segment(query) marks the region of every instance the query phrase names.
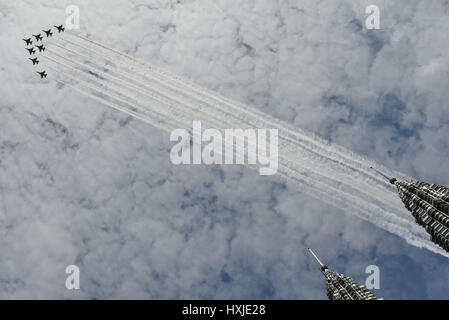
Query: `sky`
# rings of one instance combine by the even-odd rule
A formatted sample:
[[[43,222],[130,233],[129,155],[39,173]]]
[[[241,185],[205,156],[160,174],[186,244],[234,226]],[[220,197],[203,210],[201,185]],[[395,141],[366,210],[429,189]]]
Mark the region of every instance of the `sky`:
[[[449,186],[449,168],[443,165],[448,156],[448,82],[447,33],[449,26],[447,1],[279,1],[270,0],[244,1],[58,1],[0,1],[1,58],[0,115],[0,298],[12,299],[326,299],[323,275],[307,251],[310,246],[331,269],[365,283],[367,265],[379,266],[381,288],[372,292],[383,299],[447,299],[446,286],[449,276],[447,257],[408,244],[405,240],[269,176],[262,176],[242,166],[174,166],[170,161],[170,135],[80,95],[48,78],[41,81],[25,55],[22,38],[65,20],[65,9],[70,3],[79,6],[81,32],[126,53],[159,66],[251,106],[416,179]],[[365,7],[374,3],[380,7],[380,30],[365,29]],[[67,290],[65,268],[73,263],[81,269],[80,290]]]

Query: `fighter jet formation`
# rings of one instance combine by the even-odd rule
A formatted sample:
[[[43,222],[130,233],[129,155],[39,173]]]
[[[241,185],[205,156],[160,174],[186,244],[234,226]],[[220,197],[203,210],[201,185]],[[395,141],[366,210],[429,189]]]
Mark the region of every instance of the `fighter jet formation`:
[[[25,47],[25,48],[31,56],[37,54],[35,48],[37,48],[39,53],[44,52],[46,48],[43,43],[43,37],[40,32],[37,34],[31,34],[30,38],[25,38],[21,39],[26,42],[26,46],[32,46],[32,47]],[[51,27],[47,30],[43,29],[42,32],[46,34],[46,38],[53,37],[53,32]],[[58,33],[64,32],[65,30],[64,25],[62,24],[60,25],[55,25],[53,26]],[[33,66],[39,64],[39,59],[35,56],[28,59],[32,62]],[[42,71],[35,71],[40,75],[41,79],[47,77],[46,69]],[[32,37],[34,37],[36,43],[42,42],[41,44],[37,44],[33,47],[33,42]]]

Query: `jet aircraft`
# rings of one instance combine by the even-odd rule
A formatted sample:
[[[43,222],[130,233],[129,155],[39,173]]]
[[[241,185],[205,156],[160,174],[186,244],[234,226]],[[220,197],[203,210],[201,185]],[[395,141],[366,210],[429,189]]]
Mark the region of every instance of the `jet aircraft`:
[[[31,60],[33,64],[34,65],[39,63],[39,60],[35,57],[36,58],[31,59],[33,58],[29,58],[29,60]]]
[[[31,38],[27,38],[29,39],[21,39],[25,41],[27,46],[30,45],[32,45],[32,41]]]
[[[29,53],[30,55],[35,54],[35,52],[34,48],[25,48]]]
[[[41,72],[37,72],[41,77],[41,79],[44,78],[48,77],[47,76],[46,72],[45,71],[45,70]]]
[[[57,27],[58,33],[63,32],[64,32],[65,29],[64,28],[62,24],[59,26],[54,26],[56,29]]]
[[[36,41],[42,41],[42,37],[40,33],[36,35],[32,34],[34,35],[32,36],[36,38]]]
[[[43,44],[39,45],[35,45],[35,48],[36,46],[39,50],[39,52],[45,51],[45,48]]]
[[[47,35],[45,36],[50,37],[54,34],[50,31],[52,30],[50,29],[46,30],[41,30]]]

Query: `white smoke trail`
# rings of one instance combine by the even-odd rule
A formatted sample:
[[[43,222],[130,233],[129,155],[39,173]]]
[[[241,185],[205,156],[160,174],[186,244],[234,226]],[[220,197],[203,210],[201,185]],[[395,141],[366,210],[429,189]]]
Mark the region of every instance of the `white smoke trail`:
[[[128,100],[133,98],[137,105],[145,105],[151,111],[166,118],[167,123],[175,125],[176,120],[184,126],[194,120],[201,120],[209,126],[219,129],[232,128],[274,128],[279,130],[279,176],[288,180],[305,192],[313,195],[321,200],[365,219],[384,229],[402,237],[412,244],[448,256],[445,252],[430,241],[427,233],[413,221],[413,217],[403,207],[395,191],[384,180],[368,168],[372,165],[400,178],[408,178],[401,174],[392,172],[341,147],[329,143],[259,111],[227,98],[184,79],[129,56],[90,39],[75,35],[82,43],[62,39],[68,44],[83,49],[86,54],[77,52],[60,45],[55,45],[76,57],[83,58],[84,62],[76,61],[62,54],[51,51],[58,59],[62,59],[78,66],[77,74],[89,71],[102,76],[103,80],[90,74],[91,82],[103,86],[102,93],[109,96],[112,89]],[[137,94],[154,100],[150,105],[146,100],[137,98]],[[99,58],[107,62],[108,66],[101,66]],[[104,84],[108,80],[115,84]],[[93,69],[92,64],[101,67]],[[104,51],[110,52],[108,56]],[[106,68],[103,73],[101,68]]]
[[[171,130],[170,126],[165,125],[155,121],[151,118],[144,117],[139,114],[128,109],[120,106],[114,103],[108,101],[88,92],[88,91],[79,88],[66,82],[61,80],[56,80],[65,86],[69,87],[82,94],[116,110],[120,111],[133,117],[149,124],[159,129],[164,130]]]
[[[321,145],[326,145],[328,144],[316,137],[303,134],[301,136],[301,131],[290,128],[288,124],[282,123],[278,120],[265,115],[261,119],[255,118],[246,121],[246,115],[253,113],[257,115],[258,111],[251,110],[247,105],[244,109],[238,107],[235,111],[235,106],[240,104],[236,102],[230,104],[229,99],[222,97],[215,93],[210,93],[209,96],[214,96],[217,101],[228,101],[225,107],[215,104],[200,94],[200,97],[195,96],[199,102],[215,107],[209,116],[218,115],[217,119],[222,119],[226,117],[234,118],[234,121],[244,121],[252,127],[255,125],[258,127],[282,128],[284,133],[280,138],[294,144],[301,143],[299,147],[314,151],[315,154],[320,155],[327,152],[327,158],[337,163],[343,167],[354,159],[358,161],[352,163],[352,169],[356,168],[360,170],[365,168],[364,174],[378,181],[379,177],[375,175],[372,171],[366,169],[367,160],[359,157],[350,153],[348,157],[349,151],[334,146],[334,150],[340,151],[337,158],[328,150],[320,148],[320,144],[314,142],[321,142]],[[153,72],[152,75],[160,84],[174,88],[176,94],[180,92],[185,94],[186,90],[182,87],[173,87],[167,79],[161,78],[159,73]],[[124,62],[119,62],[115,59],[109,56],[105,56],[97,52],[96,54],[101,56],[105,59],[124,66]],[[89,52],[96,52],[84,46],[65,39],[63,40],[73,45],[89,50]],[[142,68],[137,68],[127,67],[136,73],[141,74]],[[181,80],[180,76],[174,79],[180,83],[185,83],[187,80]],[[196,92],[206,91],[206,89],[200,89]],[[347,162],[339,161],[343,157]],[[151,66],[149,70],[154,70],[155,68]],[[167,78],[173,80],[173,76]],[[312,142],[312,148],[308,145]],[[246,114],[239,112],[243,110]],[[186,100],[183,104],[187,105]],[[165,92],[166,96],[170,94]],[[240,127],[245,126],[243,123]],[[127,56],[123,54],[121,56]],[[145,64],[143,61],[141,64]],[[224,115],[218,113],[224,113]]]
[[[176,119],[170,118],[157,119],[155,122],[155,114],[145,111],[144,114],[130,110],[130,108],[124,107],[119,105],[104,98],[91,93],[89,91],[59,79],[56,80],[56,81],[84,95],[94,99],[99,102],[116,110],[121,111],[135,118],[150,124],[157,128],[167,132],[183,127],[183,124]],[[87,88],[93,91],[101,93],[104,96],[112,98],[125,104],[131,105],[133,109],[139,109],[139,106],[112,94],[102,89],[93,87],[86,81],[72,77],[67,73],[47,65],[48,69],[60,74],[63,74],[63,77],[71,79],[81,83],[83,87]],[[229,152],[235,152],[239,150],[239,148],[233,145],[224,145],[224,153]],[[236,153],[236,159],[245,160],[242,156],[244,149],[240,149],[240,153]],[[248,167],[254,170],[258,170],[258,167],[254,165],[249,165]]]
[[[78,35],[69,34],[127,59],[137,64],[145,67],[150,72],[152,77],[163,81],[167,85],[170,83],[174,84],[178,90],[187,87],[195,92],[197,97],[208,97],[225,104],[226,106],[238,111],[243,112],[251,116],[259,116],[265,127],[274,127],[279,126],[283,127],[286,134],[291,135],[295,138],[309,143],[318,147],[322,144],[327,144],[327,142],[318,138],[310,134],[306,134],[300,130],[290,125],[252,108],[230,99],[208,89],[201,87],[194,83],[179,76],[175,75],[125,54],[97,42]],[[339,156],[344,158],[350,162],[354,161],[361,166],[366,165],[366,160],[346,149],[334,146],[335,151],[328,152],[331,156],[332,152],[338,152]],[[100,54],[105,58],[117,63],[116,59]],[[135,68],[132,71],[138,72],[143,69]],[[118,63],[124,65],[123,61]],[[367,173],[373,175],[371,171]],[[323,148],[319,151],[325,151]],[[80,47],[86,48],[84,45]],[[64,41],[71,42],[66,40]]]

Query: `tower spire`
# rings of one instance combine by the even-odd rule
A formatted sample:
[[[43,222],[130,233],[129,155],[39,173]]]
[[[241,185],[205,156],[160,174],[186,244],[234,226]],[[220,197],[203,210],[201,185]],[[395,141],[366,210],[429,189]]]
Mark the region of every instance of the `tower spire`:
[[[392,184],[394,185],[397,180],[396,178],[392,177],[388,177],[387,175],[376,169],[371,166],[370,167],[370,168],[377,172],[377,173],[381,175],[385,178]]]
[[[328,269],[328,267],[322,263],[322,262],[313,251],[311,248],[308,248],[308,249],[312,256],[313,256],[320,266],[322,271],[323,271],[327,269]]]
[[[406,209],[410,211],[418,224],[425,228],[426,232],[430,234],[431,241],[439,245],[449,253],[449,188],[439,185],[426,183],[426,182],[414,180],[406,181],[398,181],[396,178],[387,176],[387,175],[371,166],[369,167],[385,178],[396,187],[400,197]]]
[[[351,278],[328,269],[310,248],[307,248],[311,254],[321,267],[322,272],[325,277],[326,283],[326,289],[327,295],[330,300],[375,300],[376,298],[373,293],[364,286],[359,285]]]

